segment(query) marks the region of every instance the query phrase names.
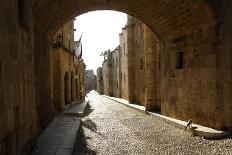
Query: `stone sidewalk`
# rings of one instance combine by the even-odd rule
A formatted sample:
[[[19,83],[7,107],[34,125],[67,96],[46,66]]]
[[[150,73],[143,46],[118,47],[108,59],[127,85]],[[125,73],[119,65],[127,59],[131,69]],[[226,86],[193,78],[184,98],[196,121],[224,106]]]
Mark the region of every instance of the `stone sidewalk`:
[[[81,123],[81,117],[77,117],[79,113],[80,114],[82,115],[84,113],[86,106],[88,102],[86,101],[85,101],[80,104],[72,106],[63,113],[55,117],[51,124],[47,127],[37,140],[35,147],[32,154],[35,155],[69,155],[73,154],[74,146],[75,148],[76,139]]]

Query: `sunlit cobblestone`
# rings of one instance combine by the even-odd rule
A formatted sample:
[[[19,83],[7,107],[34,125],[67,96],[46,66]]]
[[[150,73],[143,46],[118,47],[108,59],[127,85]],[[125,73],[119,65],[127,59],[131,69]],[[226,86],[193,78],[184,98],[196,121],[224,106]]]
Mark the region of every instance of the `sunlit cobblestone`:
[[[111,154],[127,154],[138,155],[143,154],[154,155],[159,154],[164,155],[169,154],[178,155],[187,154],[191,155],[200,154],[204,155],[207,154],[211,155],[215,154],[232,155],[232,139],[230,138],[219,140],[206,140],[199,137],[195,137],[182,130],[178,129],[159,120],[152,116],[147,115],[132,109],[113,101],[100,96],[94,92],[89,93],[90,106],[87,108],[86,115],[83,120],[82,126],[79,132],[77,146],[75,153],[76,155],[83,154],[100,154],[104,155]]]

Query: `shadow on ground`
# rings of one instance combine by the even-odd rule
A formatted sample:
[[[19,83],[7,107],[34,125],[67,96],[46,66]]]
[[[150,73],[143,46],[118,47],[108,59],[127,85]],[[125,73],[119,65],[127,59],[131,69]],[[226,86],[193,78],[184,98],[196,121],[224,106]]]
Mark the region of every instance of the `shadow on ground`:
[[[99,135],[102,135],[97,131],[97,127],[96,123],[89,118],[88,119],[88,115],[92,113],[95,110],[90,106],[92,105],[87,104],[85,112],[84,112],[82,121],[81,126],[79,130],[77,138],[76,147],[74,153],[74,155],[96,155],[97,153],[93,150],[91,150],[88,146],[87,140],[91,139],[93,137],[89,137],[85,135],[84,131],[86,128],[95,133]]]
[[[94,110],[91,105],[87,104],[85,111],[83,115],[83,117],[85,117],[92,113]]]
[[[83,127],[80,127],[79,132],[77,138],[76,149],[75,147],[74,155],[96,155],[97,153],[93,150],[89,149],[87,144],[87,140],[91,138],[90,137],[86,137],[85,133],[84,135],[84,131]]]

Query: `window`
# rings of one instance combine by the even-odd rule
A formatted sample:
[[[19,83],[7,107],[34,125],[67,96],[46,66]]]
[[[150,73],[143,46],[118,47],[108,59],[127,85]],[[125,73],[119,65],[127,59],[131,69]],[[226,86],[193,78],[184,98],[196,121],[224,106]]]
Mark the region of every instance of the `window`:
[[[176,55],[176,60],[175,69],[183,69],[183,52],[181,51],[179,52],[177,52]]]

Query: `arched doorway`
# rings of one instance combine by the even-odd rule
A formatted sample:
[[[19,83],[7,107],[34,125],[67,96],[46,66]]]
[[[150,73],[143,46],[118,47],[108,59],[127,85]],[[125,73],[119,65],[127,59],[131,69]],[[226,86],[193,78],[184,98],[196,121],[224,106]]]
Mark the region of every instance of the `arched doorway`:
[[[64,83],[64,97],[65,105],[70,104],[70,81],[68,72],[65,72]]]
[[[72,103],[75,99],[75,84],[74,79],[75,81],[74,77],[75,79],[74,74],[75,73],[71,72],[71,81],[70,79],[71,85],[71,101]]]

